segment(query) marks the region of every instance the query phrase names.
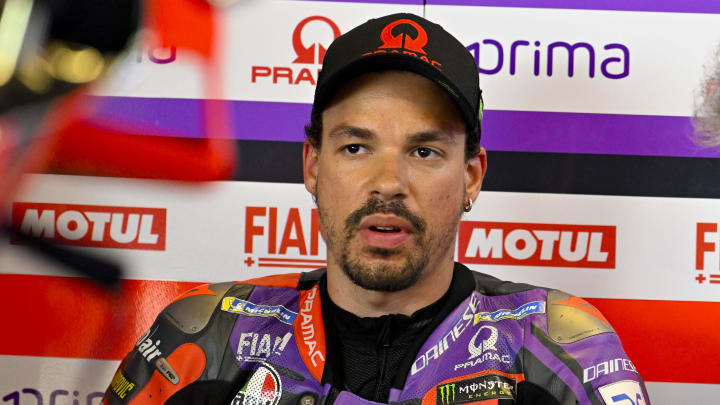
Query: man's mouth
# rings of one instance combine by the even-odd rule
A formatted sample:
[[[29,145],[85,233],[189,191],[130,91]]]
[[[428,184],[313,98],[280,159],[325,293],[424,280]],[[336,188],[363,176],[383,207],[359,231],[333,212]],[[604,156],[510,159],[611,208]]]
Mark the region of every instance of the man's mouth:
[[[375,226],[372,226],[368,228],[373,231],[385,233],[393,233],[400,232],[403,231],[399,228],[395,227]]]
[[[408,240],[414,231],[413,227],[403,219],[393,215],[375,214],[367,217],[362,220],[359,227],[360,231],[359,233],[363,241],[368,245],[375,248],[390,249],[397,248]]]

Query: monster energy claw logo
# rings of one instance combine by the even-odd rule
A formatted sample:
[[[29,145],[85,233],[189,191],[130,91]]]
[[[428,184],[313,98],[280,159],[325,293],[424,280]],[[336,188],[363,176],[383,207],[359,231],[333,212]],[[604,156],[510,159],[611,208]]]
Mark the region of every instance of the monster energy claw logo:
[[[450,405],[454,404],[455,400],[455,383],[449,383],[447,384],[439,385],[437,388],[437,405]]]

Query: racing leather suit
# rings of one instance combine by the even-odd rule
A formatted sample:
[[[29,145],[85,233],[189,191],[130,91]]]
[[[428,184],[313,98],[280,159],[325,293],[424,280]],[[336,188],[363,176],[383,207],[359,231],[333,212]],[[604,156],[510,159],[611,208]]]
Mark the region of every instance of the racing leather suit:
[[[389,404],[472,404],[495,405],[524,404],[571,405],[646,405],[650,403],[643,381],[624,351],[618,337],[601,313],[584,300],[556,290],[502,281],[456,263],[453,282],[471,286],[471,292],[433,325],[398,371],[404,377],[389,392]],[[103,399],[103,404],[231,404],[235,405],[336,404],[363,405],[378,403],[357,396],[332,380],[326,369],[329,351],[326,344],[320,288],[325,269],[305,273],[271,276],[247,281],[205,285],[191,290],[166,307],[120,365]]]

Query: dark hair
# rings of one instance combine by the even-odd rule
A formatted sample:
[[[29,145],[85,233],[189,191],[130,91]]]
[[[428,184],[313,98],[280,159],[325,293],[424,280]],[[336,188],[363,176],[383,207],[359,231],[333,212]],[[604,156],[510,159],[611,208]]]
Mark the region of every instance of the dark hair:
[[[321,146],[322,136],[322,112],[317,112],[313,111],[311,115],[310,121],[304,128],[306,137],[309,142],[315,149],[319,150]],[[480,151],[480,147],[479,143],[480,139],[480,128],[466,132],[465,151],[465,159],[467,160],[476,155]]]

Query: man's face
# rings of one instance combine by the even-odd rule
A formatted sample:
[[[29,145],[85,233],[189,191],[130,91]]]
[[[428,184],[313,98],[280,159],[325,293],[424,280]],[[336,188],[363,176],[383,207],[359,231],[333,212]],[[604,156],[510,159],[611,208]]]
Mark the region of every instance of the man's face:
[[[452,264],[455,237],[463,206],[469,197],[475,199],[480,187],[485,168],[484,150],[477,156],[465,161],[465,125],[459,113],[447,94],[435,84],[420,76],[409,72],[390,71],[360,76],[345,86],[323,112],[322,146],[319,151],[306,142],[304,153],[304,169],[306,189],[315,195],[319,212],[321,231],[328,247],[329,270],[333,265],[338,265],[354,283],[365,289],[381,291],[396,291],[412,286],[424,273],[444,264]]]

